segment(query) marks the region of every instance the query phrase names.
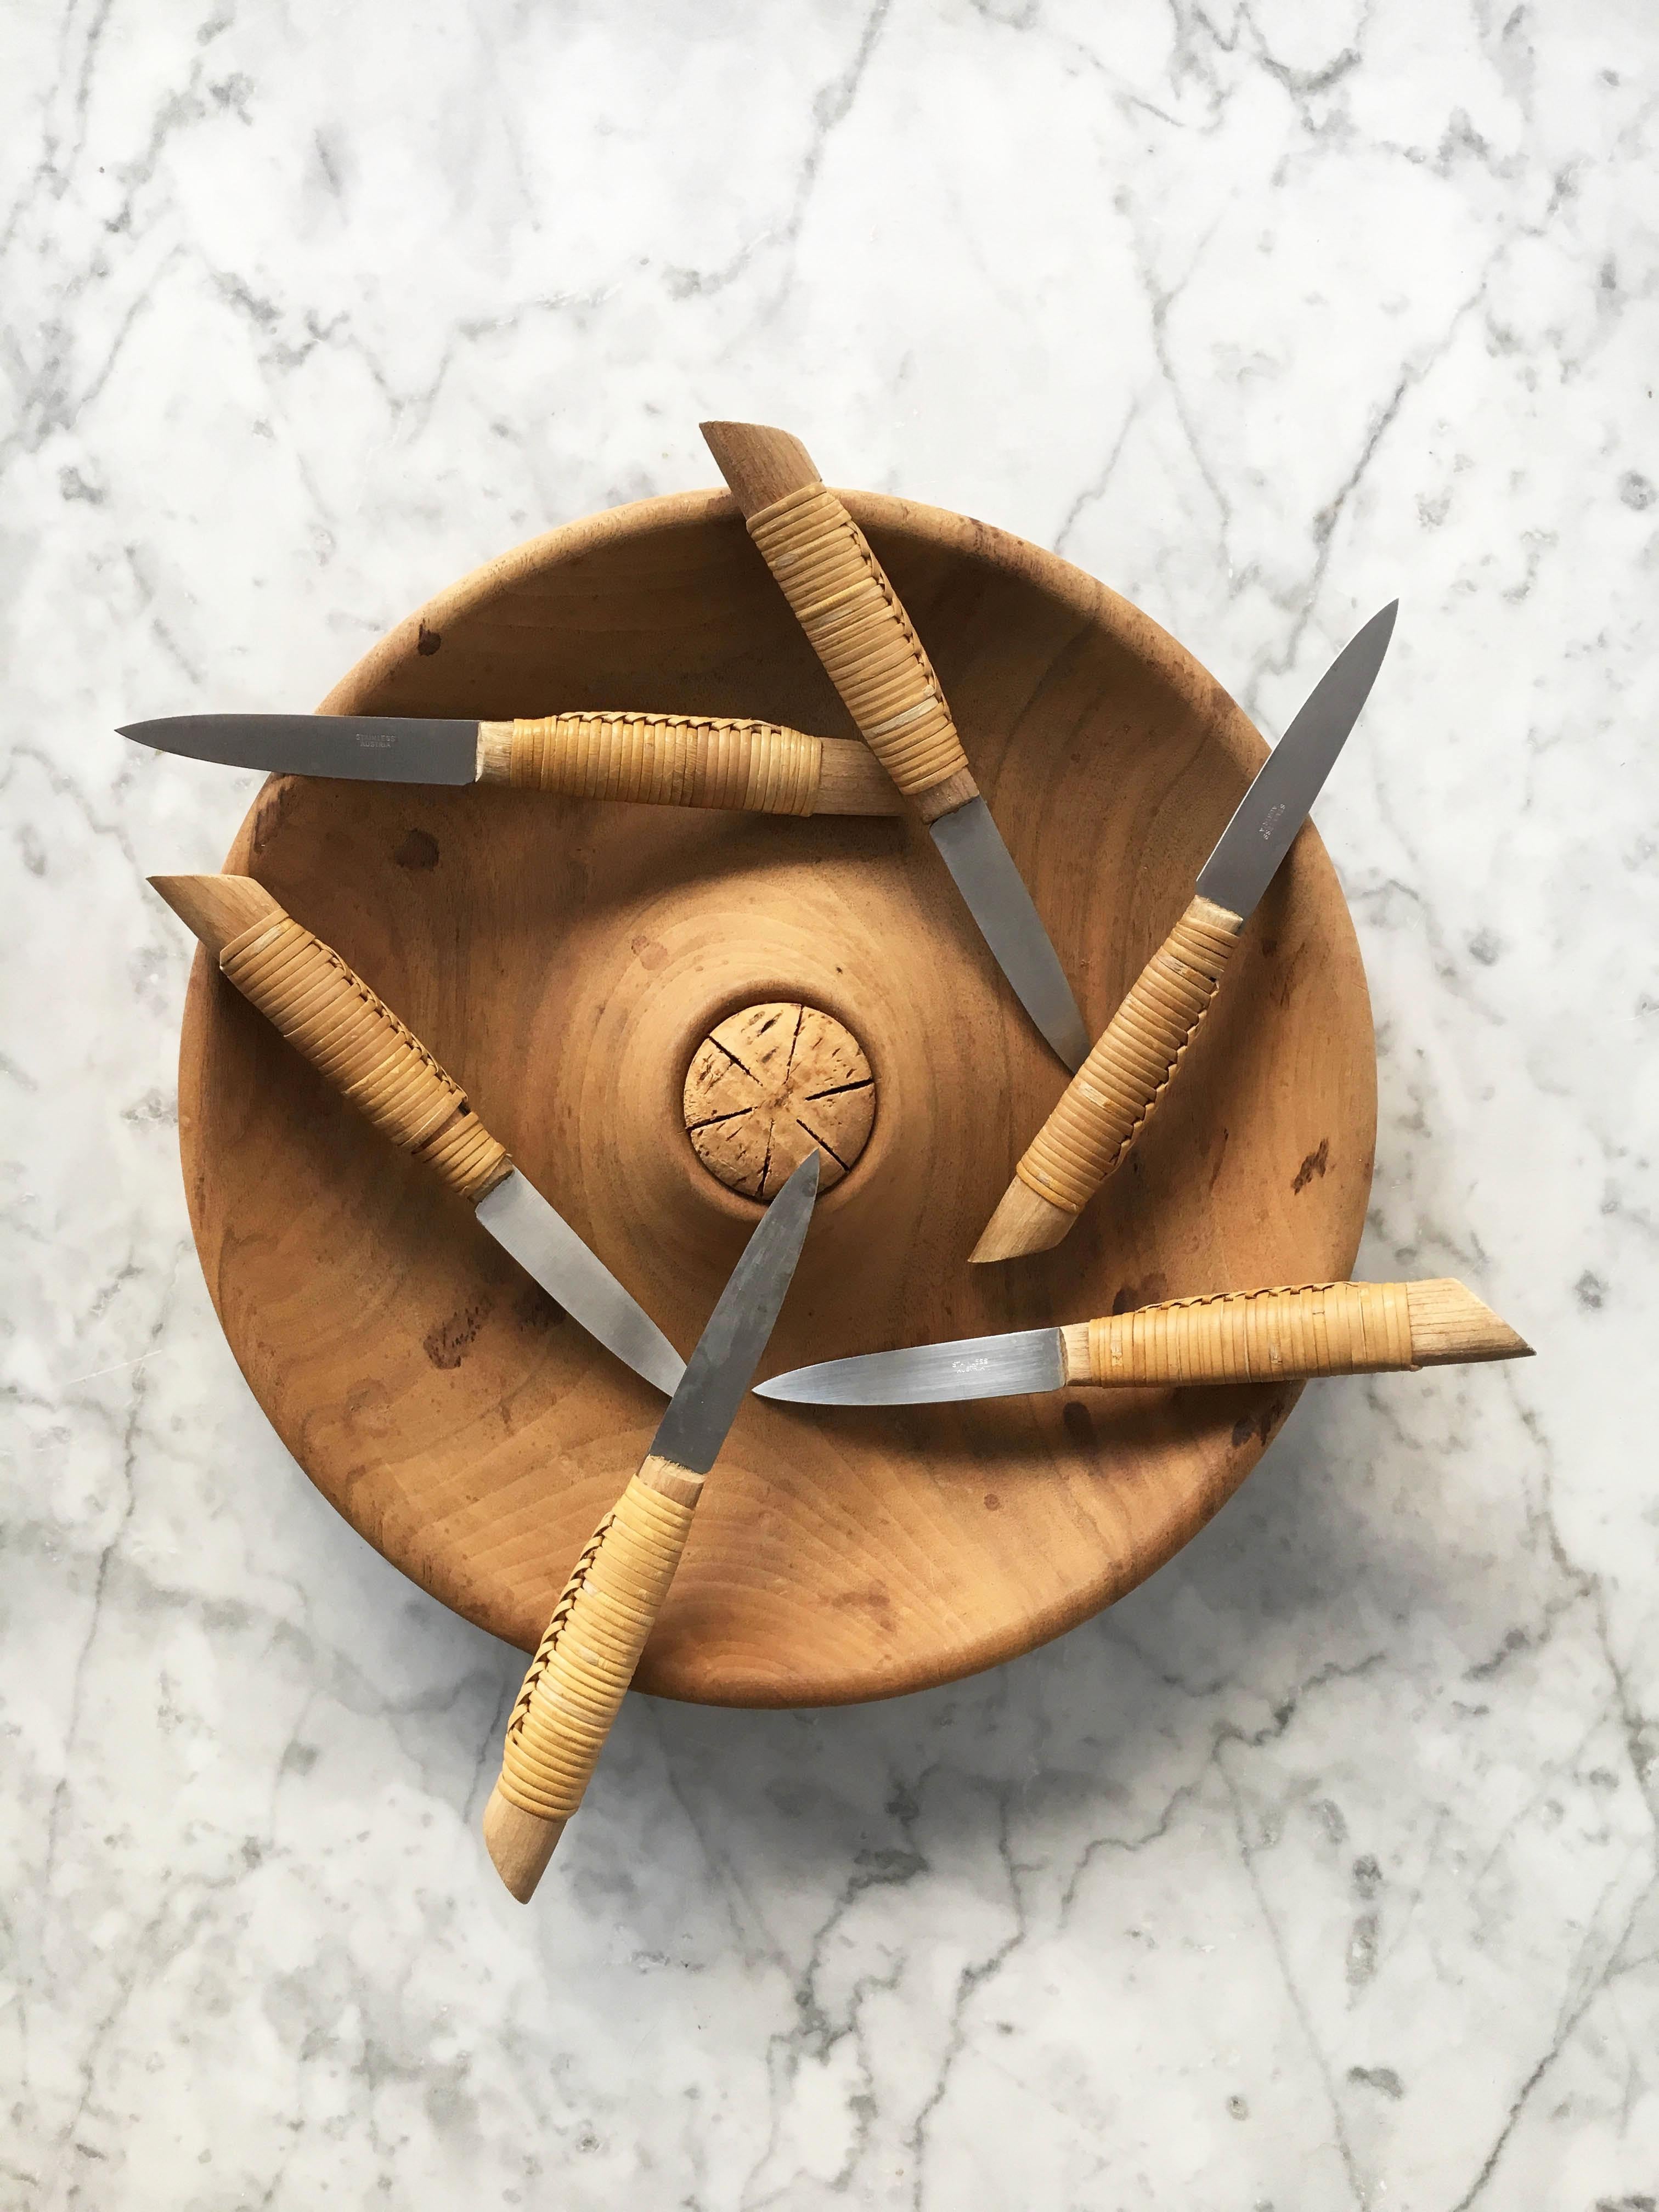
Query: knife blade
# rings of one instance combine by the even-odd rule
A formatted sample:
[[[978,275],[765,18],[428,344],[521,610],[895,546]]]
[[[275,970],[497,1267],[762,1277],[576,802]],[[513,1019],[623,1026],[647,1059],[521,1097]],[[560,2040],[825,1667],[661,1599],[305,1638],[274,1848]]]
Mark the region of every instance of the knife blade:
[[[714,1310],[641,1468],[581,1553],[525,1680],[506,1731],[501,1771],[483,1815],[483,1834],[492,1859],[512,1895],[527,1903],[585,1790],[682,1556],[695,1507],[765,1347],[790,1285],[814,1208],[820,1158],[815,1150],[790,1176],[752,1234]]]
[[[975,781],[937,676],[888,578],[842,501],[823,483],[804,446],[789,434],[757,425],[708,422],[700,427],[744,515],[749,531],[866,742],[921,817],[1002,972],[1045,1039],[1069,1068],[1076,1070],[1088,1050],[1089,1035],[1047,931]]]
[[[684,1363],[657,1325],[586,1243],[520,1171],[514,1168],[476,1205],[476,1218],[493,1237],[559,1304],[627,1365],[665,1394],[672,1394],[682,1378]]]
[[[221,971],[319,1071],[394,1143],[430,1164],[452,1189],[471,1204],[481,1224],[557,1304],[602,1345],[666,1395],[678,1389],[685,1367],[672,1344],[620,1282],[514,1164],[505,1150],[486,1131],[464,1092],[340,956],[294,919],[261,884],[239,876],[152,877],[149,882],[216,957]]]
[[[1061,1387],[1067,1378],[1062,1330],[1053,1327],[844,1357],[794,1369],[756,1386],[756,1395],[787,1402],[849,1406],[908,1405],[977,1400],[1051,1390]]]
[[[712,1468],[768,1341],[795,1268],[815,1206],[820,1172],[820,1154],[816,1148],[788,1177],[755,1231],[714,1308],[653,1438],[652,1454],[690,1474],[703,1476]]]
[[[1445,1279],[1390,1284],[1344,1282],[1205,1296],[1166,1302],[1085,1322],[848,1357],[790,1370],[756,1387],[758,1396],[787,1402],[848,1406],[905,1405],[975,1401],[1074,1387],[1172,1387],[1292,1380],[1530,1356],[1531,1347],[1460,1282]]]
[[[1292,844],[1371,690],[1392,635],[1398,601],[1382,609],[1345,645],[1253,780],[1198,876],[1190,903],[1146,967],[1018,1164],[1013,1178],[969,1257],[981,1265],[1048,1249],[1063,1239],[1085,1203],[1125,1159],[1160,1101],[1206,1016],[1244,926]]]
[[[1400,604],[1395,599],[1382,609],[1356,633],[1325,672],[1250,784],[1196,879],[1196,892],[1247,920],[1290,849],[1369,697],[1392,637]]]
[[[866,749],[851,739],[825,739],[763,720],[587,709],[538,719],[493,721],[395,716],[215,714],[163,717],[122,726],[118,735],[175,756],[273,774],[453,787],[478,783],[532,790],[543,794],[786,814],[893,815],[903,802]]]

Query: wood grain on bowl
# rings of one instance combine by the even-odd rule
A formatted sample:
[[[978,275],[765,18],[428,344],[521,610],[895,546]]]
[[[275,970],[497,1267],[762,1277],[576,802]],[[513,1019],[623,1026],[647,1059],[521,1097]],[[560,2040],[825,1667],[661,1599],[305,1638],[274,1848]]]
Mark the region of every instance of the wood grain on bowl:
[[[264,884],[381,988],[536,1183],[685,1350],[695,1340],[756,1218],[756,1202],[710,1175],[686,1137],[684,1080],[698,1044],[742,1009],[779,1002],[820,1009],[858,1040],[879,1099],[866,1146],[822,1200],[764,1373],[842,1353],[1059,1322],[1217,1288],[1346,1277],[1357,1250],[1370,1179],[1376,1087],[1369,1004],[1351,921],[1317,836],[1306,834],[1242,934],[1218,1000],[1134,1154],[1059,1249],[997,1268],[969,1268],[972,1243],[1063,1085],[915,817],[769,817],[467,791],[277,780],[262,790],[225,865]],[[256,1395],[301,1466],[351,1523],[425,1589],[530,1650],[588,1534],[646,1454],[662,1401],[564,1318],[420,1164],[393,1152],[198,957],[181,1042],[181,1146],[198,1247],[228,1340]],[[835,1413],[751,1400],[741,1412],[639,1670],[640,1687],[684,1698],[763,1705],[848,1700],[912,1690],[1011,1656],[1085,1619],[1165,1560],[1232,1494],[1296,1399],[1291,1385]],[[976,522],[895,499],[843,495],[925,640],[972,767],[1097,1033],[1152,951],[1266,749],[1239,708],[1156,623],[1066,563]],[[848,715],[723,491],[650,501],[551,532],[463,580],[390,635],[330,695],[331,710],[511,718],[541,699],[748,717],[852,738]]]

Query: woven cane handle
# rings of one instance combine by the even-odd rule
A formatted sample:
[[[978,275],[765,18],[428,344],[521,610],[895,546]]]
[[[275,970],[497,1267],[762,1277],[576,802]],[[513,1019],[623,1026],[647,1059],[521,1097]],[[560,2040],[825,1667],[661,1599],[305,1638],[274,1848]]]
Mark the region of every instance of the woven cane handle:
[[[494,1856],[514,1894],[528,1897],[566,1823],[579,1805],[681,1559],[702,1480],[669,1462],[649,1456],[589,1539],[559,1600],[508,1719],[501,1771],[484,1829]],[[532,1872],[510,1863],[491,1829],[542,1849]]]
[[[1018,1179],[1050,1204],[1074,1215],[1124,1158],[1158,1105],[1206,1012],[1237,942],[1242,918],[1200,896],[1194,899],[1146,965],[1016,1169]]]
[[[974,798],[977,790],[939,684],[908,617],[866,540],[837,495],[823,484],[804,447],[788,434],[744,423],[704,424],[704,436],[744,511],[747,527],[862,735],[896,785],[930,821]]]
[[[866,741],[902,793],[919,800],[948,785],[951,808],[976,795],[968,762],[937,678],[906,613],[863,534],[835,493],[821,483],[801,488],[750,520],[749,531]]]
[[[219,957],[221,970],[308,1060],[397,1146],[428,1163],[458,1194],[475,1205],[511,1171],[512,1163],[503,1147],[484,1129],[460,1088],[339,955],[270,900],[270,911],[223,944]]]
[[[605,710],[480,724],[478,781],[577,799],[609,799],[805,817],[818,810],[826,742],[815,736],[763,720]],[[872,789],[873,809],[882,808],[881,795]],[[851,751],[851,740],[830,743]],[[896,801],[888,799],[884,811],[896,811]]]
[[[1408,1285],[1340,1282],[1194,1297],[1157,1304],[1063,1328],[1068,1383],[1099,1386],[1223,1384],[1407,1370],[1415,1366]]]

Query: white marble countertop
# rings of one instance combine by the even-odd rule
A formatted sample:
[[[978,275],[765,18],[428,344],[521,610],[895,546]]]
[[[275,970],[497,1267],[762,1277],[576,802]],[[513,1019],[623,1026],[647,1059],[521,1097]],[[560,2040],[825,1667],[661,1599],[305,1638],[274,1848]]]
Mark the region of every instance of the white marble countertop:
[[[1,1680],[0,2207],[188,2212],[318,2206],[1181,2208],[1181,2212],[1646,2212],[1659,2192],[1659,1539],[1651,1346],[1658,1305],[1659,756],[1652,644],[1659,561],[1656,17],[1637,0],[737,0],[474,7],[59,3],[6,13],[0,448],[8,941],[3,1029],[8,1434]],[[389,623],[474,562],[556,521],[714,476],[695,425],[710,413],[794,425],[831,475],[980,514],[1083,563],[1152,611],[1274,733],[1358,617],[1402,595],[1385,686],[1317,815],[1355,910],[1376,1009],[1382,1115],[1365,1273],[1461,1273],[1540,1347],[1525,1366],[1321,1386],[1237,1498],[1178,1559],[1106,1616],[1014,1666],[888,1707],[757,1716],[631,1702],[555,1873],[527,1912],[501,1891],[477,1835],[489,1759],[522,1662],[404,1583],[330,1512],[270,1432],[219,1335],[189,1238],[176,1152],[173,1068],[189,943],[142,877],[218,864],[256,782],[128,749],[112,726],[142,713],[312,702]]]

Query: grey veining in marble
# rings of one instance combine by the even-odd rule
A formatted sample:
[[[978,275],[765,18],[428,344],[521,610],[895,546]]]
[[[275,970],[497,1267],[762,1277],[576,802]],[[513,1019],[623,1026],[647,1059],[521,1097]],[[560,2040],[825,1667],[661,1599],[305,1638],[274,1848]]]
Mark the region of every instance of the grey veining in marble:
[[[0,2209],[311,2212],[319,2204],[1086,2209],[1086,2212],[1638,2212],[1659,2197],[1659,1514],[1653,1344],[1659,1316],[1659,715],[1653,651],[1659,574],[1659,20],[1644,0],[917,0],[320,6],[316,0],[35,0],[0,19],[0,618],[8,959],[0,1028],[7,1420],[0,1690]],[[499,1889],[477,1835],[490,1751],[521,1662],[406,1585],[331,1515],[269,1432],[218,1334],[191,1246],[176,1159],[173,1062],[188,946],[142,875],[216,865],[256,782],[126,748],[117,721],[204,708],[307,707],[392,620],[477,561],[556,521],[714,476],[695,427],[708,414],[793,424],[828,473],[980,514],[1069,556],[1149,609],[1276,732],[1358,618],[1401,594],[1387,682],[1316,813],[1356,910],[1378,1020],[1382,1106],[1366,1273],[1461,1273],[1540,1347],[1530,1364],[1319,1387],[1231,1506],[1170,1566],[1099,1621],[1000,1672],[887,1708],[757,1717],[632,1702],[556,1869],[527,1913]]]

